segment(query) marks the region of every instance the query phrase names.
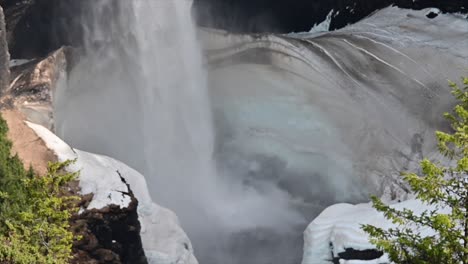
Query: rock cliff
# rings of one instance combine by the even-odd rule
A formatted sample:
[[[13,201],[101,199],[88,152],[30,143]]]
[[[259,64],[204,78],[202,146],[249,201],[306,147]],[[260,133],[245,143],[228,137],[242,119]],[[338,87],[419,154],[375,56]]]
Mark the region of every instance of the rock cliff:
[[[211,0],[195,0],[194,5],[196,10],[198,10],[198,22],[204,26],[213,27],[228,30],[232,32],[280,32],[284,33],[295,32],[309,31],[313,25],[317,24],[325,20],[326,16],[333,10],[333,18],[331,24],[331,29],[337,29],[356,22],[376,11],[393,4],[402,8],[421,9],[432,7],[440,8],[444,12],[468,12],[468,5],[466,1],[462,0],[449,0],[445,1],[429,0],[381,0],[377,1],[371,0],[299,0],[295,1],[281,0],[227,0],[223,1]]]

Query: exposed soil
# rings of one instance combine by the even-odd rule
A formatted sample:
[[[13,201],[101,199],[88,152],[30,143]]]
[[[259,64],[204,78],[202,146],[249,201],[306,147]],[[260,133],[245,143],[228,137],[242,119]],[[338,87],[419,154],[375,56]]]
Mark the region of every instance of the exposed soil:
[[[17,154],[25,166],[26,167],[32,166],[37,173],[41,175],[47,173],[47,166],[49,161],[53,162],[58,160],[53,152],[47,148],[45,144],[35,133],[32,129],[27,126],[25,122],[26,118],[22,113],[17,110],[2,110],[1,113],[3,117],[6,121],[9,127],[8,138],[13,142],[12,153]]]

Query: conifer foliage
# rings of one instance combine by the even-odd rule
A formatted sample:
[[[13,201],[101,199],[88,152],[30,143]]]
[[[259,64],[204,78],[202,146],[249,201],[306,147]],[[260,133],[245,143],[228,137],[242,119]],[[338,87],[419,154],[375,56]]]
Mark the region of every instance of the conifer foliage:
[[[73,233],[69,229],[69,221],[71,216],[76,210],[75,203],[77,197],[65,195],[65,189],[68,183],[77,176],[72,173],[67,173],[62,169],[71,162],[59,163],[50,163],[47,175],[36,175],[32,169],[26,170],[18,157],[11,155],[11,143],[6,136],[8,130],[6,122],[0,117],[0,263],[30,264],[35,263],[54,264],[68,263],[72,254]]]
[[[413,190],[417,198],[434,210],[425,210],[422,214],[416,214],[409,209],[397,210],[385,204],[376,197],[372,198],[374,208],[383,213],[387,219],[391,220],[397,227],[388,229],[384,229],[369,225],[363,226],[363,230],[369,234],[372,243],[376,245],[378,249],[386,252],[394,263],[401,264],[432,264],[436,263],[453,264],[468,264],[468,112],[468,78],[463,78],[463,88],[452,82],[450,84],[458,103],[451,114],[446,112],[445,116],[450,122],[452,130],[450,133],[436,132],[439,150],[449,161],[450,166],[444,166],[439,162],[433,162],[426,159],[421,162],[422,176],[414,173],[404,173],[403,177]],[[427,234],[420,234],[420,230],[428,230]]]

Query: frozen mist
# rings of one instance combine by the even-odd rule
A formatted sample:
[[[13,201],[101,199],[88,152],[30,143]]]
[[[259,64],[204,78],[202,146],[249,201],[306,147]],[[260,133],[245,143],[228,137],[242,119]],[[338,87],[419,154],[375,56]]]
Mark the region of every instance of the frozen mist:
[[[215,138],[206,75],[199,46],[191,18],[189,1],[159,1],[151,0],[125,1],[100,0],[89,5],[87,12],[82,19],[85,39],[79,60],[70,73],[67,86],[58,89],[55,100],[57,134],[77,148],[114,157],[132,166],[145,175],[154,201],[175,211],[193,243],[197,257],[202,264],[244,264],[247,258],[252,263],[262,263],[274,258],[273,253],[266,256],[247,256],[245,248],[251,251],[264,242],[269,252],[274,247],[289,248],[289,244],[276,242],[289,235],[299,242],[303,239],[300,234],[307,220],[289,205],[289,195],[272,185],[259,190],[234,177],[222,176],[215,163],[214,152]],[[293,254],[295,259],[299,258],[301,249],[295,246]]]

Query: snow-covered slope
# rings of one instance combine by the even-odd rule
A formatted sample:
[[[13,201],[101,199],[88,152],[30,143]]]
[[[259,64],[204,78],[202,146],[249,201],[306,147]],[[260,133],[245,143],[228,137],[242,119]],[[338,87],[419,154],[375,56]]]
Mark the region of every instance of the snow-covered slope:
[[[36,133],[57,156],[60,162],[77,159],[68,169],[72,171],[80,171],[79,179],[82,195],[94,194],[92,201],[84,210],[101,209],[110,205],[117,205],[121,207],[127,207],[131,200],[127,194],[129,190],[125,182],[130,185],[133,192],[138,201],[138,215],[142,227],[141,236],[145,253],[149,263],[160,264],[197,264],[190,241],[180,226],[177,216],[171,211],[152,202],[144,177],[138,172],[124,164],[112,158],[73,149],[49,130],[39,125],[27,122],[28,126],[32,128]],[[120,177],[124,177],[124,182]]]
[[[396,226],[386,219],[383,214],[376,211],[370,203],[357,205],[345,204],[337,204],[328,208],[319,215],[308,227],[304,233],[304,254],[302,264],[318,264],[331,263],[331,259],[341,259],[340,263],[344,264],[349,263],[376,264],[389,263],[388,256],[385,254],[378,258],[367,260],[360,260],[359,257],[350,260],[339,256],[350,249],[357,251],[374,250],[376,247],[369,242],[367,234],[361,230],[361,225],[367,224],[386,229]],[[434,208],[423,203],[417,200],[407,200],[407,201],[390,205],[397,210],[411,209],[416,214],[420,214],[426,210],[433,210]],[[420,228],[415,231],[423,235],[430,235],[432,231],[428,228]]]

